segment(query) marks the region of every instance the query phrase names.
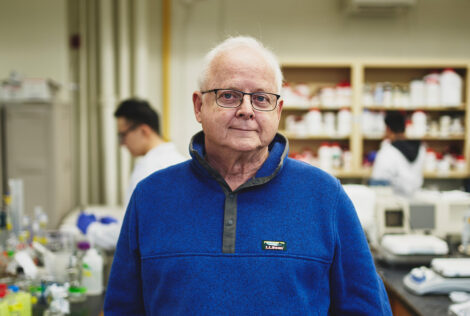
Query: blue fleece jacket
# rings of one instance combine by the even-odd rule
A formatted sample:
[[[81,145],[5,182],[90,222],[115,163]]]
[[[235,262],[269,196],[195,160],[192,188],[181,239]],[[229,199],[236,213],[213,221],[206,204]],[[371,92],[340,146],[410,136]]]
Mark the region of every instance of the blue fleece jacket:
[[[192,159],[157,172],[142,181],[135,190],[125,216],[115,255],[105,300],[105,315],[375,315],[391,315],[388,299],[382,282],[376,272],[366,240],[352,204],[336,179],[315,167],[287,158],[287,140],[278,133],[270,146],[270,155],[254,177],[232,192],[221,176],[204,161],[204,133],[193,136],[190,148]]]

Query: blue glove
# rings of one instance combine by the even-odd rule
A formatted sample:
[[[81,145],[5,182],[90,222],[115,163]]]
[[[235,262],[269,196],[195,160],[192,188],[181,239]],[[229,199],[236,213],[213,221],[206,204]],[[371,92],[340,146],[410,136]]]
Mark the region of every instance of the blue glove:
[[[103,223],[101,224],[106,224],[117,223],[118,221],[114,217],[108,216],[104,216],[99,219],[99,222]]]
[[[78,218],[77,221],[77,226],[83,234],[86,234],[88,228],[90,224],[96,221],[97,221],[96,216],[93,214],[91,214],[81,213]]]

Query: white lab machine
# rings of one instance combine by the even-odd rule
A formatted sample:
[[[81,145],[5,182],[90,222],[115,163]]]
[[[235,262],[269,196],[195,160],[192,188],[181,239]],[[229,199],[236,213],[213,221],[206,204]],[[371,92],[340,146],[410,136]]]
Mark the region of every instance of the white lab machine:
[[[412,292],[419,295],[431,294],[446,294],[455,291],[470,291],[470,258],[441,258],[437,259],[433,259],[431,262],[430,268],[424,266],[412,269],[404,278],[403,281],[406,288]]]
[[[446,242],[435,235],[438,225],[440,208],[434,203],[423,200],[411,200],[394,194],[390,191],[382,188],[377,193],[375,213],[377,230],[375,239],[373,245],[376,251],[376,257],[380,260],[392,264],[399,264],[414,265],[427,264],[434,258],[448,254],[448,247]]]
[[[413,198],[414,201],[429,203],[435,205],[436,209],[435,213],[436,215],[436,226],[432,233],[437,236],[444,238],[448,235],[462,234],[464,215],[470,211],[470,194],[466,192],[454,190],[455,191],[442,191],[420,190]]]

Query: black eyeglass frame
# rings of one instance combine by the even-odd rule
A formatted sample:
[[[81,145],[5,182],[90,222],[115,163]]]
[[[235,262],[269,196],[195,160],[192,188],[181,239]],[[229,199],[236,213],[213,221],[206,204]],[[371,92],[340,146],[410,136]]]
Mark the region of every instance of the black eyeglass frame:
[[[122,143],[129,133],[139,127],[142,124],[133,124],[123,132],[119,132],[117,136],[118,136],[119,143]]]
[[[203,91],[201,91],[201,94],[209,93],[214,92],[217,105],[224,108],[236,108],[240,107],[243,102],[244,96],[249,94],[250,98],[250,102],[254,110],[259,111],[265,112],[269,112],[274,110],[276,109],[278,105],[278,101],[281,96],[278,94],[271,93],[267,92],[255,92],[249,93],[234,89],[225,89],[217,88],[219,89],[214,89]],[[224,106],[219,104],[218,101],[217,96],[217,92],[222,90],[238,92],[242,94],[239,105],[234,107],[230,106]],[[276,98],[276,102],[275,106],[271,109],[267,110],[258,108],[253,105],[253,95],[260,95],[258,94],[263,94],[274,95]]]

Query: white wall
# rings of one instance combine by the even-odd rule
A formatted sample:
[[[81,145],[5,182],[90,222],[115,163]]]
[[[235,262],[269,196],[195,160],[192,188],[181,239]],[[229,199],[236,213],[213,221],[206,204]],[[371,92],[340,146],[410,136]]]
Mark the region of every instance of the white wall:
[[[203,55],[214,45],[228,35],[246,34],[256,36],[274,50],[281,60],[318,60],[335,58],[339,59],[387,57],[394,58],[470,58],[470,0],[418,0],[418,5],[405,15],[387,18],[353,17],[344,15],[340,9],[341,0],[172,0],[172,6],[171,125],[170,135],[182,152],[187,153],[188,140],[200,127],[193,117],[191,95],[196,88],[196,80]],[[50,77],[66,85],[69,75],[66,0],[43,0],[39,1],[21,0],[0,0],[0,78],[5,78],[13,68],[30,77]],[[147,0],[148,12],[148,98],[161,111],[161,31],[161,0]]]
[[[159,113],[162,113],[162,42],[162,38],[161,34],[162,30],[161,7],[161,0],[147,0],[147,14],[148,28],[147,32],[148,48],[148,68],[147,75],[148,79],[147,88],[147,92],[150,103],[158,109]],[[161,118],[161,124],[163,124],[163,120]]]
[[[66,0],[43,0],[39,1],[21,0],[0,0],[0,79],[7,78],[13,69],[27,77],[51,78],[65,86],[62,90],[68,89],[69,72],[68,41]],[[67,98],[66,93],[63,92],[63,97]]]
[[[252,35],[263,41],[267,46],[271,47],[281,60],[303,60],[320,61],[324,59],[334,59],[349,60],[353,58],[405,58],[409,59],[432,58],[470,58],[470,1],[462,0],[418,0],[418,5],[406,14],[393,17],[353,17],[342,13],[340,0],[240,0],[236,1],[224,0],[183,0],[173,1],[172,28],[173,50],[172,70],[171,135],[181,151],[186,152],[189,139],[200,127],[196,122],[192,112],[191,93],[196,87],[196,80],[202,58],[205,52],[228,35]]]

